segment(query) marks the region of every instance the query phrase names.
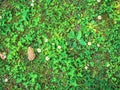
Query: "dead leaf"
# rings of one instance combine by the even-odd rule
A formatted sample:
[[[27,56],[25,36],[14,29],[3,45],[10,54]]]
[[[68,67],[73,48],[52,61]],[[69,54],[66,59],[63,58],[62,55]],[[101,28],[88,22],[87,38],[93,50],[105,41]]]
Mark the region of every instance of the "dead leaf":
[[[34,52],[34,49],[32,47],[28,47],[28,57],[29,61],[30,61],[34,60],[36,56]]]

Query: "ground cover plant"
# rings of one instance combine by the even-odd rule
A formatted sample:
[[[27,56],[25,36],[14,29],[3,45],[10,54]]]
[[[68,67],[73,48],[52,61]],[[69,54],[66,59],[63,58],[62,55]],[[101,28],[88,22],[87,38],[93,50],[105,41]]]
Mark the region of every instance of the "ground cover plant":
[[[0,0],[0,90],[120,90],[120,0]]]

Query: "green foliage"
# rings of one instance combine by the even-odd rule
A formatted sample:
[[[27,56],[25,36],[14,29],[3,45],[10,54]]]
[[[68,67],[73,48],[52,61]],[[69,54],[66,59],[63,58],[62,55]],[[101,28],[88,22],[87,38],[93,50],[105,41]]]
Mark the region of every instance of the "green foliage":
[[[0,53],[5,52],[6,54],[6,59],[4,60],[0,59],[0,90],[118,90],[120,87],[120,41],[120,24],[119,26],[120,18],[120,4],[119,0],[101,0],[99,3],[99,0],[35,0],[32,2],[34,0],[0,0]],[[27,50],[29,46],[33,47],[35,52],[36,56],[35,60],[29,61],[27,57]]]

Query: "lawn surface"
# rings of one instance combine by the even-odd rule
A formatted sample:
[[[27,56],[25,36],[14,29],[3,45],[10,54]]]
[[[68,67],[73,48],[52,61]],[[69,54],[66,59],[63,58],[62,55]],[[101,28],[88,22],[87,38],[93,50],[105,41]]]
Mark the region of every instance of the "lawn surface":
[[[119,90],[120,88],[120,0],[31,0],[0,0],[0,90]],[[30,57],[34,60],[29,60]]]

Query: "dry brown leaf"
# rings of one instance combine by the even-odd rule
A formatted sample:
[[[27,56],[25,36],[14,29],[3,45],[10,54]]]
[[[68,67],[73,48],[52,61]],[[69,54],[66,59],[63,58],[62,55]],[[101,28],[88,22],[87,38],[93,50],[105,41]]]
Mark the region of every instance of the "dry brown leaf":
[[[30,61],[34,60],[36,56],[34,52],[34,49],[32,47],[28,47],[28,57],[29,61]]]

